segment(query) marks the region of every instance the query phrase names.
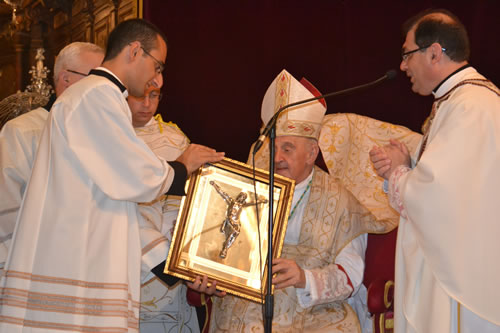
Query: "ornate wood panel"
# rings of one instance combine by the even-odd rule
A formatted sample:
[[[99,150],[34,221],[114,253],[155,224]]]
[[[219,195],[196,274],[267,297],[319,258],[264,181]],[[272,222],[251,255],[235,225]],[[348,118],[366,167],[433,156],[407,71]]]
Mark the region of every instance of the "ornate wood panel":
[[[115,8],[111,2],[107,4],[103,4],[100,8],[95,11],[95,21],[94,25],[93,38],[92,42],[104,48],[106,44],[107,37],[112,30],[115,26],[116,19]]]
[[[138,1],[123,1],[119,3],[118,12],[118,19],[117,21],[118,23],[128,19],[134,18],[141,17],[140,13],[140,9],[142,5],[142,0],[139,4]]]
[[[0,62],[0,100],[19,89],[23,91],[29,82],[28,71],[35,62],[34,55],[37,47],[43,47],[46,51],[46,66],[52,70],[55,57],[64,46],[73,41],[83,41],[92,42],[104,48],[110,31],[115,27],[117,23],[127,19],[142,16],[142,0],[46,0],[42,1],[32,0],[24,1],[22,8],[18,11],[17,24],[11,24],[11,9],[0,1],[0,48],[3,52]]]

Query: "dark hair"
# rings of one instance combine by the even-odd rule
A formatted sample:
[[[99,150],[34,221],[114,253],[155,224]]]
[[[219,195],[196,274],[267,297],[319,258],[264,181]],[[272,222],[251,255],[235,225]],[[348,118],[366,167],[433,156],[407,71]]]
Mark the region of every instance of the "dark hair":
[[[129,44],[136,41],[140,42],[142,47],[148,52],[157,47],[157,36],[160,36],[167,44],[167,40],[163,32],[153,24],[143,19],[131,19],[122,22],[116,26],[110,34],[109,34],[104,61],[110,60],[114,58]]]
[[[415,43],[420,47],[424,47],[429,46],[436,42],[446,49],[445,52],[451,60],[457,62],[468,61],[470,54],[470,44],[467,32],[464,26],[457,17],[446,9],[431,9],[422,12],[407,20],[403,26],[404,37],[415,25]],[[429,14],[443,14],[449,17],[451,20],[443,20],[442,17],[431,15]]]

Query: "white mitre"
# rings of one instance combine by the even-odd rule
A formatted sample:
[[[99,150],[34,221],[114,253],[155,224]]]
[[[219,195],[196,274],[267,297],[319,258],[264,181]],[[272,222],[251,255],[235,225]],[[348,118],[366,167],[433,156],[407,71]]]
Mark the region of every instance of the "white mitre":
[[[282,106],[321,95],[307,80],[303,79],[299,82],[289,73],[284,69],[274,80],[266,91],[262,104],[261,113],[262,119],[265,125]],[[276,126],[276,136],[295,136],[308,137],[318,139],[323,118],[326,111],[326,106],[323,101],[314,100],[310,102],[291,107],[284,110],[279,117]]]

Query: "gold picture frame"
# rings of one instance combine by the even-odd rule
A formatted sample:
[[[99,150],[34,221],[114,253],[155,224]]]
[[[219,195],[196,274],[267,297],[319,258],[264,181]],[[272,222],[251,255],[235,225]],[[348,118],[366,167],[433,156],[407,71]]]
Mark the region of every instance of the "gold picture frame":
[[[193,282],[197,276],[207,275],[208,279],[217,281],[217,289],[260,303],[267,290],[267,251],[269,204],[268,200],[269,190],[268,172],[260,169],[255,169],[255,186],[257,194],[257,201],[254,194],[253,171],[251,166],[227,158],[217,163],[207,164],[191,175],[187,185],[187,194],[182,200],[178,217],[165,267],[165,273]],[[280,258],[295,184],[293,180],[275,174],[274,182],[273,229],[273,258]],[[260,228],[257,228],[257,210],[260,217]]]

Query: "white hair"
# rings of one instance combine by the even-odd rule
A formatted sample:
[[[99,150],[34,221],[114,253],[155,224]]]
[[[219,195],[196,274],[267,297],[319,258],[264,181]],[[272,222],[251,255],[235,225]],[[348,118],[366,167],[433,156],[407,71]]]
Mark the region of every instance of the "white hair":
[[[95,44],[86,42],[73,42],[62,49],[57,56],[55,60],[54,69],[54,82],[57,82],[57,79],[61,71],[67,69],[72,69],[77,68],[78,64],[82,61],[81,57],[82,53],[86,52],[90,52],[99,53],[104,55],[104,50],[99,46]]]

